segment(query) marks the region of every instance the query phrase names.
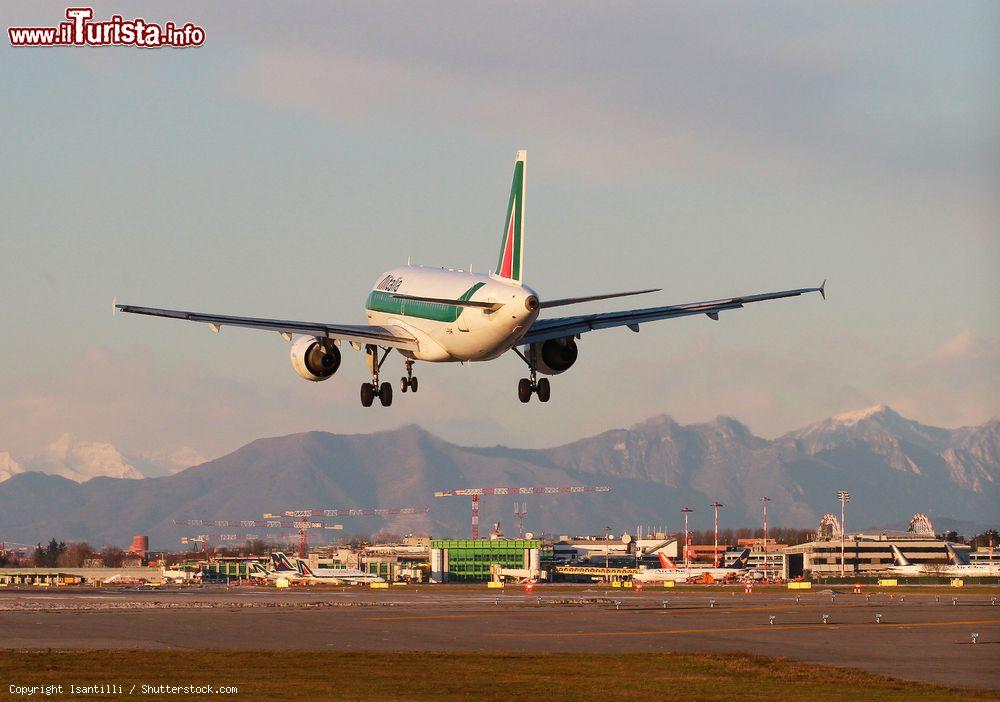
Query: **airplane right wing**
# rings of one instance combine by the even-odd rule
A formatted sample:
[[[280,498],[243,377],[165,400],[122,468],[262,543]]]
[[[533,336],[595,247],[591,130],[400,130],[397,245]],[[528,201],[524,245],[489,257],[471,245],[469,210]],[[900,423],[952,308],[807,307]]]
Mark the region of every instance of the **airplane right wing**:
[[[115,308],[121,312],[207,323],[217,332],[223,326],[233,326],[274,331],[284,334],[302,334],[341,340],[365,345],[369,344],[406,350],[418,350],[418,341],[402,328],[367,325],[340,325],[311,322],[233,316],[116,304]]]
[[[536,320],[519,343],[528,344],[582,334],[586,332],[615,327],[626,326],[637,332],[641,323],[692,315],[704,314],[716,321],[720,312],[742,308],[747,304],[796,296],[817,291],[825,298],[825,281],[820,287],[789,290],[676,305],[566,317]]]

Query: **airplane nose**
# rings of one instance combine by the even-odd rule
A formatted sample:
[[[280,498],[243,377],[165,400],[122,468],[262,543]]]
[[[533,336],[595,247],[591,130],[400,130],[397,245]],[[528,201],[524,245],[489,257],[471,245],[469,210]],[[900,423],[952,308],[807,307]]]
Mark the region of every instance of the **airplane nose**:
[[[525,298],[525,306],[528,311],[532,312],[538,309],[539,303],[538,298],[534,295],[530,295]]]

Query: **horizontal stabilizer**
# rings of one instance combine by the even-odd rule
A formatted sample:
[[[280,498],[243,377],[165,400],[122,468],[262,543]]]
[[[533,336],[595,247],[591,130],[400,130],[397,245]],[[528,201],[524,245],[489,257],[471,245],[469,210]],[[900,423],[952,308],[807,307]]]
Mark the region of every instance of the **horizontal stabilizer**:
[[[571,298],[565,298],[540,302],[540,308],[549,308],[607,299],[630,296],[655,292],[659,292],[662,289],[647,289],[643,290],[597,295]]]
[[[464,300],[456,299],[406,295],[402,294],[393,294],[392,297],[397,299],[441,304],[488,309],[494,311],[503,306],[503,303],[483,301]]]

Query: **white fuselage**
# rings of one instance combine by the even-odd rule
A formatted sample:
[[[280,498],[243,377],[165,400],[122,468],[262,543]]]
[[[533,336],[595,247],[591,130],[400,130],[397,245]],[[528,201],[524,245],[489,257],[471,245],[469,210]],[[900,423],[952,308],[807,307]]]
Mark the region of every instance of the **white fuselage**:
[[[417,266],[404,266],[387,271],[376,281],[365,303],[365,311],[370,324],[388,327],[400,327],[418,340],[419,351],[399,351],[402,355],[415,360],[439,362],[481,361],[496,358],[517,345],[538,315],[538,296],[531,288],[494,276],[468,273],[463,271]],[[403,299],[395,295],[415,297],[493,302],[502,305],[496,310]]]
[[[992,567],[987,564],[963,564],[941,565],[912,564],[903,566],[890,566],[890,572],[899,575],[914,576],[923,575],[955,577],[983,577],[1000,576],[1000,564]]]
[[[747,573],[748,569],[741,569],[717,567],[690,567],[686,568],[681,567],[673,569],[648,569],[640,572],[633,576],[633,580],[644,582],[684,582],[688,580],[698,578],[706,574],[717,580],[721,580],[734,575],[738,576]]]

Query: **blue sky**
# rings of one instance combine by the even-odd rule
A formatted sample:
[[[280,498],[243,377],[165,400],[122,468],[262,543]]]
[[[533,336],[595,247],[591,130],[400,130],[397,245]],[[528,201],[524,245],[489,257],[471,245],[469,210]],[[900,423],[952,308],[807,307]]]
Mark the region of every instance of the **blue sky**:
[[[1000,283],[1000,202],[1000,10],[995,3],[564,3],[560,4],[194,3],[96,3],[94,14],[196,22],[207,30],[205,47],[186,50],[0,48],[2,59],[0,280],[7,342],[0,347],[0,449],[28,454],[66,431],[142,454],[188,447],[209,458],[259,436],[313,429],[364,432],[416,422],[454,442],[547,446],[665,412],[684,422],[731,414],[769,437],[844,410],[885,402],[922,421],[954,427],[1000,415]],[[200,325],[110,316],[111,300],[229,313],[361,323],[364,296],[381,271],[405,261],[486,269],[495,259],[513,156],[518,147],[529,149],[525,276],[544,296],[559,297],[651,286],[665,289],[644,303],[664,304],[829,282],[829,300],[797,299],[724,314],[718,323],[692,318],[586,336],[575,369],[554,379],[551,404],[520,406],[514,393],[521,363],[512,357],[485,365],[420,367],[421,394],[399,398],[391,409],[362,410],[356,396],[365,371],[362,357],[349,353],[335,380],[313,385],[294,377],[278,335],[226,329],[217,337]],[[13,1],[0,8],[2,24],[56,24],[65,5]]]

